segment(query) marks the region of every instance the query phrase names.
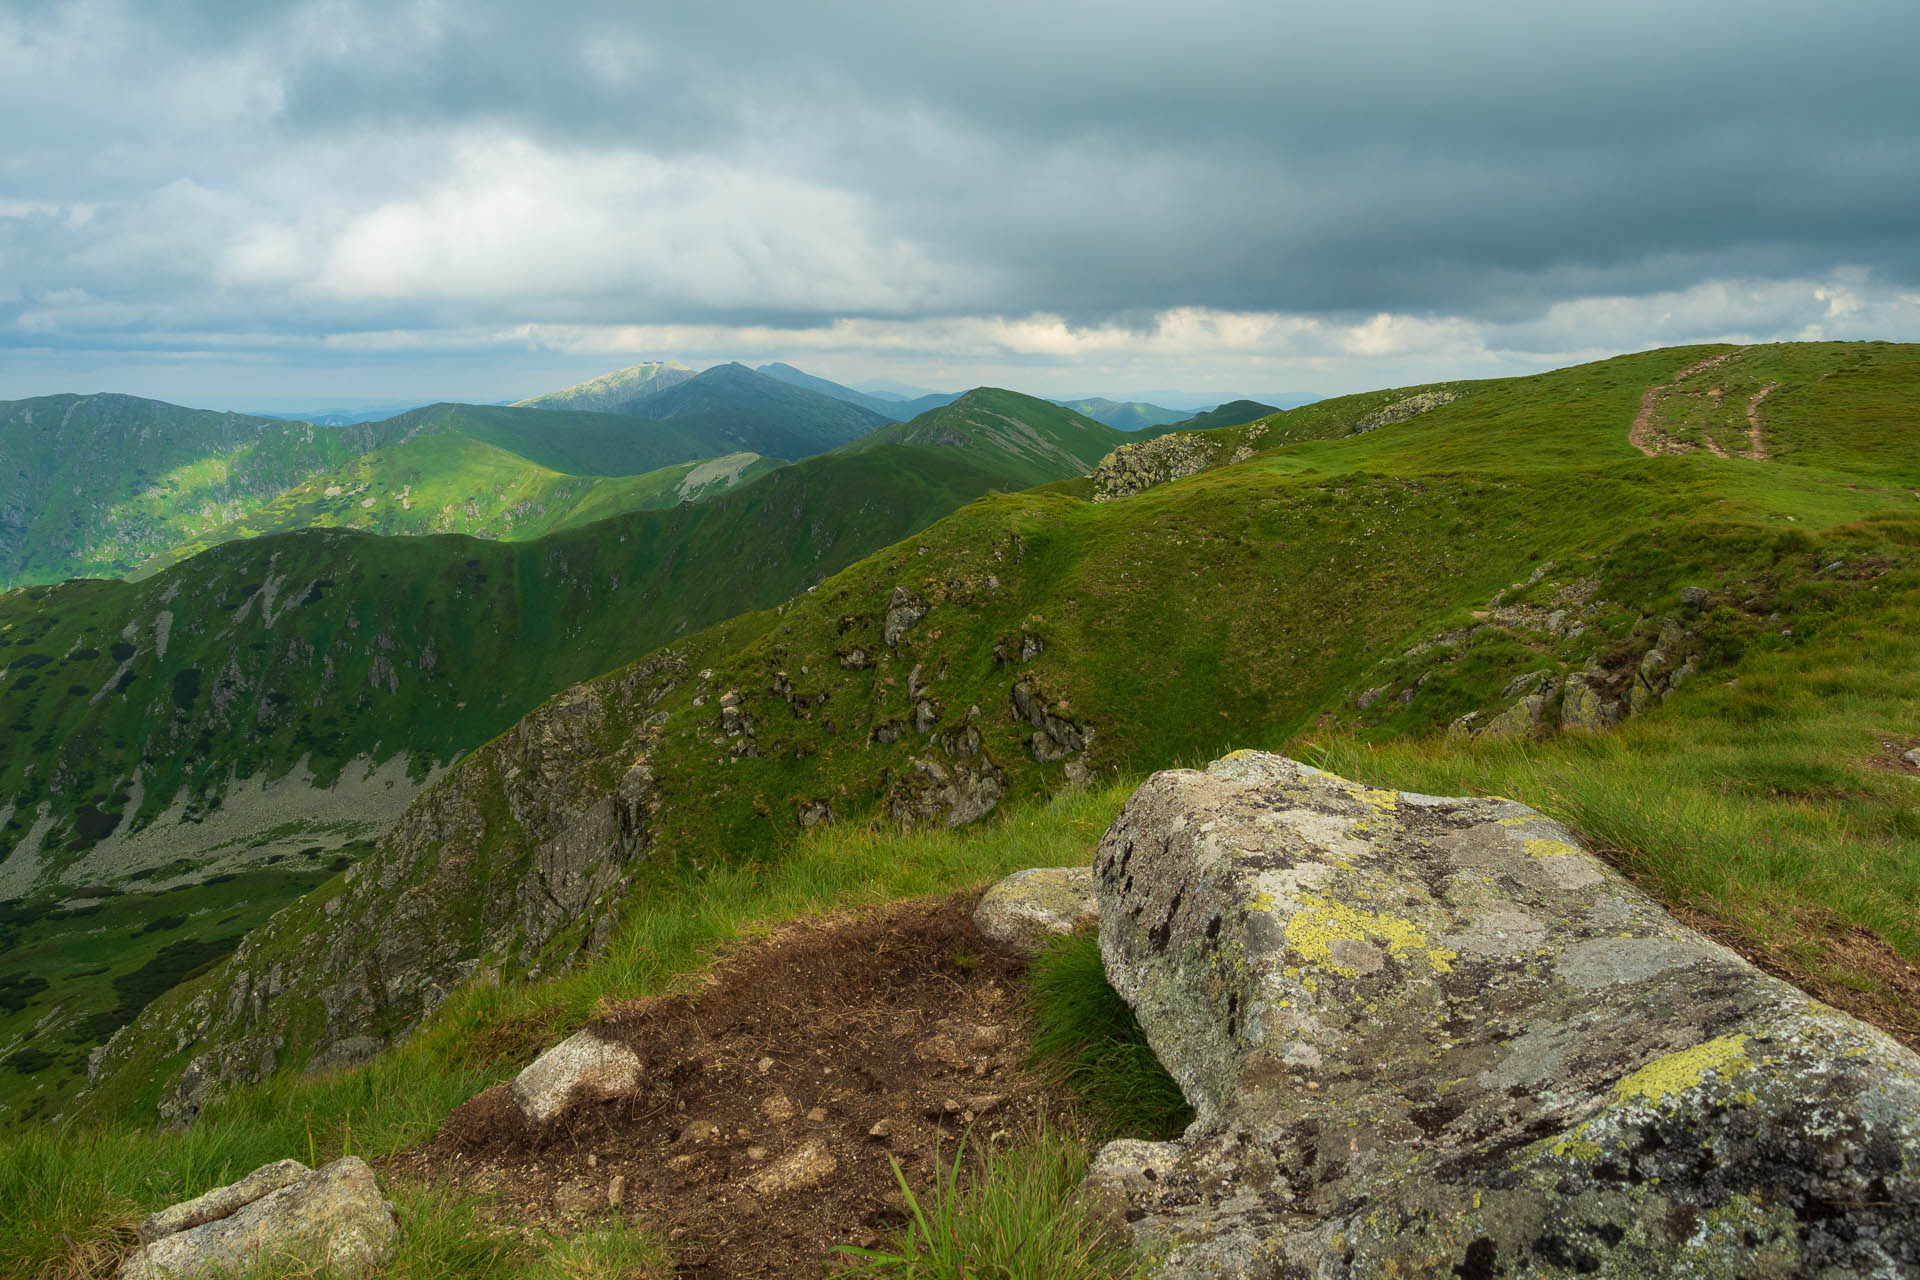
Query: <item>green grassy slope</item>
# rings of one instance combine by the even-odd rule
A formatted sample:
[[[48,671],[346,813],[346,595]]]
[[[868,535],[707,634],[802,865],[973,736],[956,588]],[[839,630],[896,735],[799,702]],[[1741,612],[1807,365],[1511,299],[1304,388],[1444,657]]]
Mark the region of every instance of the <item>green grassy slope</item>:
[[[220,543],[312,527],[351,528],[393,537],[455,532],[490,539],[526,540],[629,511],[662,508],[710,497],[759,477],[783,462],[746,453],[674,464],[637,475],[576,475],[550,469],[458,429],[418,435],[314,476],[209,535],[184,542],[142,565],[131,577],[145,577]]]
[[[1569,761],[1562,777],[1609,759],[1615,798],[1576,818],[1602,838],[1667,850],[1644,874],[1744,937],[1765,940],[1827,918],[1897,955],[1920,954],[1910,910],[1920,858],[1911,772],[1891,762],[1890,747],[1915,743],[1919,511],[1906,460],[1835,459],[1849,415],[1880,422],[1870,442],[1903,429],[1885,407],[1920,396],[1920,351],[1839,344],[1751,351],[1722,369],[1771,379],[1777,459],[1641,456],[1626,440],[1643,393],[1701,357],[1701,349],[1646,353],[1533,378],[1455,385],[1406,418],[1407,390],[1314,405],[1268,419],[1265,438],[1298,441],[1116,501],[1094,503],[1058,489],[988,497],[839,575],[782,611],[728,621],[579,693],[601,709],[570,753],[569,808],[616,787],[639,751],[657,807],[638,875],[738,858],[777,858],[809,823],[879,816],[940,824],[1051,792],[1076,773],[1125,776],[1246,746],[1428,741],[1466,714],[1508,710],[1515,676],[1588,672],[1597,689],[1638,668],[1675,618],[1674,656],[1695,663],[1696,679],[1602,738],[1541,728],[1541,741],[1456,735],[1448,751],[1496,761],[1540,753]],[[473,901],[459,863],[420,864],[417,848],[484,849],[490,895],[531,867],[532,838],[492,823],[479,835],[442,826],[445,812],[517,813],[539,802],[505,767],[559,703],[468,760],[367,864],[378,883],[431,885],[434,900]],[[208,1030],[202,1048],[279,1028],[293,1061],[341,1032],[300,1012],[313,997],[294,990],[272,1009]],[[166,1040],[191,987],[156,1003],[102,1098],[128,1099],[197,1051],[163,1063],[137,1046]],[[244,965],[203,980],[210,991],[339,929],[305,903],[249,942]],[[375,940],[395,928],[389,903],[348,888],[342,917],[356,935]],[[1496,613],[1497,594],[1527,605],[1571,591],[1580,627],[1553,636],[1532,612]],[[1898,1018],[1906,996],[1857,966],[1847,972]],[[1739,789],[1740,824],[1691,830],[1693,815],[1729,812],[1728,787]],[[1642,750],[1671,770],[1666,795],[1650,796]],[[1380,684],[1413,691],[1359,707],[1358,694]],[[1704,611],[1686,613],[1681,587],[1708,590]],[[1730,779],[1691,760],[1753,771]],[[1514,788],[1553,809],[1554,793]],[[1746,844],[1757,823],[1775,843]]]
[[[1130,437],[1071,410],[1012,391],[981,387],[968,392],[950,404],[929,410],[905,423],[885,427],[845,447],[845,451],[859,451],[887,444],[929,444],[958,449],[1020,482],[1012,487],[1030,487],[1082,474]]]
[[[0,587],[124,573],[168,546],[216,530],[319,471],[340,465],[402,435],[404,428],[385,423],[327,428],[286,421],[192,409],[121,395],[57,395],[0,404]]]
[[[624,368],[557,391],[536,396],[517,402],[516,407],[603,412],[610,412],[695,377],[695,370],[671,361],[645,363]]]
[[[414,775],[497,734],[552,692],[729,614],[770,606],[1006,480],[942,449],[892,447],[787,466],[706,503],[623,516],[535,541],[509,544],[449,536],[390,540],[342,530],[310,530],[221,546],[140,583],[85,581],[0,595],[0,856],[0,873],[43,928],[36,946],[65,947],[98,923],[65,911],[81,874],[105,896],[149,894],[247,868],[247,850],[188,851],[165,865],[101,859],[117,840],[146,822],[175,831],[181,843],[232,794],[232,779],[311,774],[321,788],[384,758],[410,762]],[[116,1004],[113,983],[141,962],[132,952],[77,989],[51,986],[0,1012],[0,1045],[54,1054],[61,1066],[31,1082],[68,1088],[100,1026],[88,1020]],[[275,864],[308,875],[340,841],[290,813],[276,847],[311,851]],[[218,917],[204,913],[153,940],[208,942]],[[39,1039],[16,1040],[58,1003],[65,1019]],[[10,955],[0,962],[0,990],[24,972]],[[0,1074],[0,1098],[30,1085],[22,1077]]]

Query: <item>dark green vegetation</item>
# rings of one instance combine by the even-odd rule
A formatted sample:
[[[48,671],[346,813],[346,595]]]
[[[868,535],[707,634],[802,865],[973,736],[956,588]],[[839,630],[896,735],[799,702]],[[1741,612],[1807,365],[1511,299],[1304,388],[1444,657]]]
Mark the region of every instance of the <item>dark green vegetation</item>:
[[[488,1047],[578,1026],[600,997],[653,991],[745,885],[787,885],[766,915],[994,872],[956,859],[1005,832],[1052,847],[1007,849],[1013,866],[1081,861],[1128,779],[1242,746],[1287,750],[1372,783],[1510,794],[1572,823],[1646,885],[1743,948],[1910,1039],[1920,1027],[1909,966],[1920,954],[1920,775],[1900,757],[1920,744],[1920,471],[1912,407],[1920,398],[1920,350],[1876,344],[1819,344],[1742,352],[1713,371],[1714,386],[1777,385],[1760,406],[1770,459],[1640,455],[1627,438],[1644,394],[1713,351],[1650,352],[1532,378],[1446,385],[1451,402],[1416,387],[1314,404],[1234,431],[1260,453],[1111,502],[1088,501],[1084,482],[984,498],[772,611],[738,617],[673,643],[642,682],[630,671],[587,686],[604,711],[568,740],[566,790],[529,779],[503,743],[477,750],[417,809],[415,835],[438,832],[433,866],[384,840],[353,884],[336,880],[250,941],[255,966],[394,927],[366,883],[458,885],[460,859],[482,861],[496,895],[534,864],[537,843],[508,818],[563,794],[571,805],[610,794],[644,752],[651,798],[647,849],[600,954],[557,979],[458,989],[401,1047],[362,1070],[299,1085],[287,1072],[323,1046],[315,993],[294,989],[258,1021],[235,1020],[174,1052],[182,1010],[202,995],[218,1008],[242,976],[231,961],[153,1003],[114,1047],[90,1106],[102,1118],[143,1117],[187,1059],[291,1019],[281,1072],[211,1111],[175,1145],[121,1128],[23,1144],[10,1165],[69,1188],[59,1211],[73,1241],[92,1239],[142,1184],[101,1169],[188,1169],[219,1141],[238,1167],[300,1149],[284,1110],[308,1099],[330,1135],[349,1106],[370,1147],[414,1140],[479,1083],[513,1069]],[[1671,621],[1696,675],[1607,732],[1560,731],[1558,694],[1535,731],[1512,737],[1475,736],[1474,727],[1513,708],[1517,678],[1582,674],[1617,701]],[[36,1207],[0,1256],[35,1260],[59,1249],[54,1208]],[[936,826],[985,808],[1000,814],[974,833],[887,835],[895,823]],[[1717,430],[1676,394],[1662,424],[1681,443]],[[574,702],[546,707],[515,732],[520,743],[566,729]],[[1114,788],[1046,802],[1080,768]],[[434,823],[455,808],[488,817],[480,837]],[[1543,616],[1561,608],[1578,626],[1549,630]]]
[[[332,874],[326,867],[285,871],[271,866],[159,892],[114,893],[102,887],[61,901],[45,897],[0,903],[0,1080],[0,1095],[16,1108],[12,1120],[40,1114],[84,1073],[88,1052],[159,995],[229,954],[245,934]]]
[[[1276,407],[1245,399],[1226,403],[1173,424],[1169,429],[1183,431],[1200,431],[1244,425],[1280,412]]]
[[[1061,939],[1033,962],[1028,979],[1038,1029],[1033,1052],[1038,1066],[1054,1075],[1078,1102],[1093,1133],[1101,1139],[1124,1136],[1164,1140],[1177,1136],[1193,1119],[1192,1108],[1151,1049],[1130,1007],[1108,984],[1095,934],[1088,932]]]
[[[1009,477],[1009,488],[1026,488],[1079,475],[1092,469],[1106,454],[1131,438],[1079,414],[1021,394],[994,388],[977,388],[944,406],[925,411],[910,421],[878,430],[845,447],[847,452],[863,451],[890,444],[925,445],[957,449],[978,463]]]
[[[784,463],[747,452],[677,463],[636,474],[573,473],[532,462],[515,448],[544,453],[559,451],[516,440],[512,447],[483,438],[505,433],[463,430],[461,420],[477,416],[470,406],[435,406],[445,412],[439,430],[416,435],[323,472],[278,495],[248,515],[178,545],[144,563],[132,577],[145,577],[220,543],[315,527],[348,528],[391,536],[461,533],[488,539],[527,540],[630,511],[665,508],[710,497],[761,476]],[[629,448],[635,465],[649,465],[657,450]],[[563,419],[593,421],[610,415],[566,414]],[[613,419],[630,431],[636,425],[627,419]]]

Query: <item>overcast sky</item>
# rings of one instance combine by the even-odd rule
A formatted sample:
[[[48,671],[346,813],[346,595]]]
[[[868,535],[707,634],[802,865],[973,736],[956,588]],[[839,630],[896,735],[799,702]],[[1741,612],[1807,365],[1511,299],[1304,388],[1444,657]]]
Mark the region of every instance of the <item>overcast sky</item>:
[[[787,361],[846,382],[882,377],[946,390],[988,381],[1053,395],[1168,388],[1319,393],[1529,370],[1695,339],[1920,338],[1920,7],[1911,0],[1514,2],[911,2],[489,3],[0,0],[0,397],[111,389],[218,407],[521,397],[640,359]]]

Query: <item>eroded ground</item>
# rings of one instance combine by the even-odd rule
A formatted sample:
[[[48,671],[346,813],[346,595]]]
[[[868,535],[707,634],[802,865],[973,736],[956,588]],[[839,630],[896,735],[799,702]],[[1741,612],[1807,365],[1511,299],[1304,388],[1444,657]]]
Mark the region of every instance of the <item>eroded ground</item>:
[[[907,903],[795,925],[736,950],[697,995],[636,1001],[605,1013],[598,1031],[633,1046],[644,1064],[642,1083],[632,1095],[574,1105],[543,1130],[530,1128],[502,1085],[457,1109],[431,1144],[391,1161],[389,1174],[490,1193],[497,1218],[513,1224],[573,1226],[619,1217],[654,1227],[672,1240],[678,1275],[692,1277],[819,1277],[837,1245],[875,1243],[903,1218],[889,1157],[899,1159],[916,1191],[930,1184],[936,1152],[950,1161],[961,1133],[977,1143],[1034,1119],[1044,1105],[1038,1080],[1026,1070],[1027,1026],[1017,964],[992,952],[971,926],[971,897]]]

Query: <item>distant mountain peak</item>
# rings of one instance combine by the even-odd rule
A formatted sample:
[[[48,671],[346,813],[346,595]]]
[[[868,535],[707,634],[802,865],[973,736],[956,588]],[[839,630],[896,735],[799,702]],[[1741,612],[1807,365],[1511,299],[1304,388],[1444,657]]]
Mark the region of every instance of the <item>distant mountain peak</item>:
[[[625,367],[569,387],[516,402],[515,407],[562,409],[607,412],[680,384],[697,376],[692,369],[675,361],[652,361]]]

